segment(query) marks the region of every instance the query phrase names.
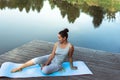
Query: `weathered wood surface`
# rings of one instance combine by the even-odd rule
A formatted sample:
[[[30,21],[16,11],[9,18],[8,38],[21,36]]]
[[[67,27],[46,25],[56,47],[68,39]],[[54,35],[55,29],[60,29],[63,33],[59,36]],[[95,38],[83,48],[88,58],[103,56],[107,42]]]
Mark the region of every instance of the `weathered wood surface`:
[[[91,70],[93,73],[93,75],[76,76],[60,77],[46,77],[42,78],[44,77],[30,78],[16,79],[4,78],[0,78],[0,80],[120,80],[120,54],[116,54],[103,51],[101,51],[90,49],[79,47],[75,47],[74,57],[73,55],[74,60],[81,60],[85,62]],[[4,54],[0,55],[0,66],[3,62],[10,61],[19,63],[23,63],[30,59],[35,57],[44,55],[49,54],[50,54],[53,46],[53,43],[46,42],[44,41],[43,41],[36,40],[32,41],[22,46],[12,50]]]

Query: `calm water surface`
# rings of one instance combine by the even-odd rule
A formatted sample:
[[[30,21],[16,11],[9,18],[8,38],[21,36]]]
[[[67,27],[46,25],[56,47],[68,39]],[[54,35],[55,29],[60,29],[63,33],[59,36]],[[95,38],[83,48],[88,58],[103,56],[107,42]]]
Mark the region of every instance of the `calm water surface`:
[[[87,9],[86,10],[79,8],[76,9],[76,7],[70,5],[66,2],[64,1],[59,4],[57,3],[59,2],[53,2],[52,4],[52,0],[48,1],[45,1],[43,0],[41,5],[42,6],[36,9],[32,8],[23,8],[13,7],[13,8],[7,5],[3,6],[0,4],[2,7],[0,10],[0,54],[2,54],[10,50],[20,46],[30,41],[38,39],[39,40],[43,40],[52,42],[56,42],[57,40],[57,33],[61,30],[65,28],[67,28],[70,30],[69,35],[69,41],[76,46],[84,47],[89,48],[100,50],[108,51],[111,52],[120,53],[120,14],[119,10],[114,13],[114,15],[109,15],[105,12],[101,12],[102,10],[101,8],[94,6],[91,7],[96,10],[99,10],[94,13],[93,11],[86,11]],[[67,5],[69,6],[61,6],[59,5]],[[92,10],[90,6],[89,10]],[[28,0],[30,1],[32,0]]]

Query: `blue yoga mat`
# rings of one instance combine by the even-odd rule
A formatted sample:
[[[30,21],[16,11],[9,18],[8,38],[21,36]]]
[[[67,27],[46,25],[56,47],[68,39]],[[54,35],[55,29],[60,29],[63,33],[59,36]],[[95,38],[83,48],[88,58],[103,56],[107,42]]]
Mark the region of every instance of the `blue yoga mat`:
[[[35,77],[40,77],[55,76],[69,76],[78,75],[93,74],[87,66],[83,61],[76,61],[72,63],[74,64],[73,65],[78,67],[78,69],[76,70],[71,70],[69,62],[64,62],[62,65],[64,69],[65,70],[55,72],[51,74],[46,75],[41,72],[40,67],[38,64],[25,68],[21,71],[20,72],[12,73],[11,72],[12,69],[17,67],[21,65],[21,64],[10,62],[6,62],[1,65],[0,72],[0,77],[5,77],[16,78],[20,78]]]

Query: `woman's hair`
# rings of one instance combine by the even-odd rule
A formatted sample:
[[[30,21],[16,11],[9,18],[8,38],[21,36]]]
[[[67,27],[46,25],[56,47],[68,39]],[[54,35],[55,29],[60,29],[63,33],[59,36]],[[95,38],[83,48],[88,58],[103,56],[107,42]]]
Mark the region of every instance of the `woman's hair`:
[[[63,39],[65,36],[67,40],[68,36],[68,33],[69,31],[66,27],[65,29],[59,32],[59,33]]]

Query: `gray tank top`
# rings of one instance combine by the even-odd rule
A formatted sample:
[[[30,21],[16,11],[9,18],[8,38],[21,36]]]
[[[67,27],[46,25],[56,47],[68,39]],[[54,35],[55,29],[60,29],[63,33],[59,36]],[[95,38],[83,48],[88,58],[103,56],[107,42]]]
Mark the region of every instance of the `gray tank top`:
[[[59,41],[55,52],[55,56],[52,61],[52,63],[58,64],[62,64],[62,63],[68,55],[70,44],[69,42],[67,46],[65,47],[67,48],[62,49],[64,48],[60,48],[60,44]]]

